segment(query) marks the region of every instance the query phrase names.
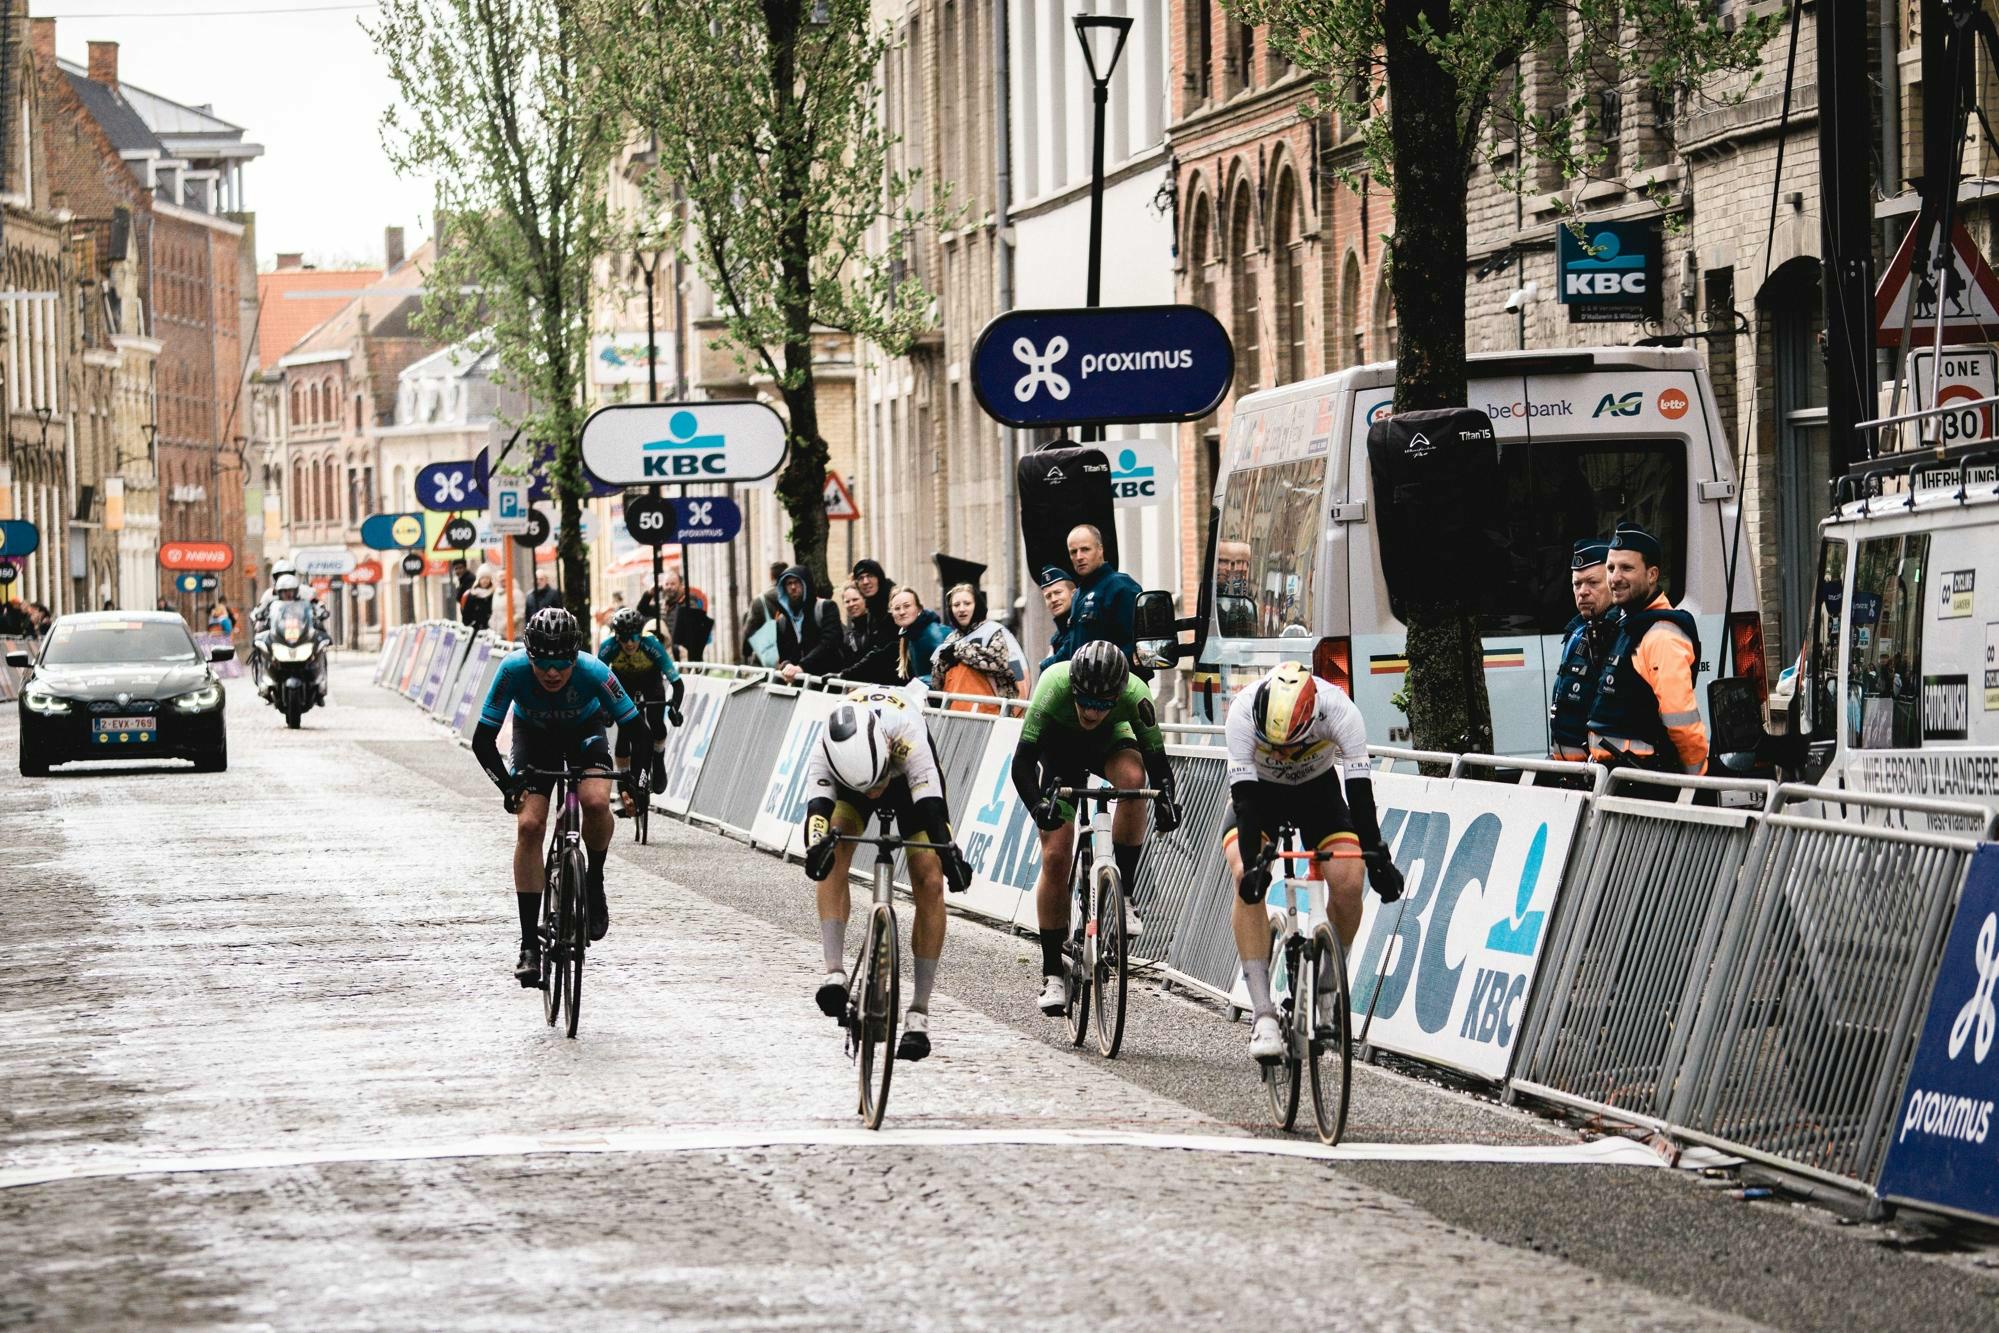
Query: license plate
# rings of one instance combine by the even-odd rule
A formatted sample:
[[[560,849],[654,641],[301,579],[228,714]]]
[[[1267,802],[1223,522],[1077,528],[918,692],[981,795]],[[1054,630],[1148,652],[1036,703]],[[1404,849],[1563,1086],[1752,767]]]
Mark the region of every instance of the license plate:
[[[154,742],[157,734],[157,719],[149,717],[113,717],[92,719],[93,742],[100,745],[140,745]]]

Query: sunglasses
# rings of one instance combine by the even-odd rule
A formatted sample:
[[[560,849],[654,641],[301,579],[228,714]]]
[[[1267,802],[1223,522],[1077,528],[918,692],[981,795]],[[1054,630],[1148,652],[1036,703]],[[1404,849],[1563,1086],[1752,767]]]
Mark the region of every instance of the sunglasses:
[[[566,670],[574,666],[576,658],[572,657],[563,658],[531,658],[531,665],[537,670],[551,672]]]
[[[1111,699],[1092,698],[1078,695],[1076,699],[1077,706],[1084,710],[1096,712],[1107,712],[1112,708],[1115,701]]]

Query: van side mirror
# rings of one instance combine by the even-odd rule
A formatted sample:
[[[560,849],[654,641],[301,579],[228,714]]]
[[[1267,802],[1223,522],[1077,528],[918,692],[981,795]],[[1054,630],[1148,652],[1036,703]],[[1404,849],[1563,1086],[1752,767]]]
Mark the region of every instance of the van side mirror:
[[[1178,630],[1172,595],[1165,590],[1141,592],[1136,601],[1134,619],[1135,658],[1139,665],[1155,670],[1173,666],[1178,657]]]

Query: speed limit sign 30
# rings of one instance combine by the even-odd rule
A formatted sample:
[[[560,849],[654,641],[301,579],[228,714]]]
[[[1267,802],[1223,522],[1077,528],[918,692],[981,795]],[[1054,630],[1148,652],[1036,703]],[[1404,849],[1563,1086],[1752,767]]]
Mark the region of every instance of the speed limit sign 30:
[[[1999,395],[1999,354],[1990,347],[1956,347],[1943,348],[1940,363],[1933,349],[1919,349],[1909,355],[1916,406],[1949,409],[1958,404],[1970,404]],[[1992,405],[1980,407],[1964,406],[1923,422],[1920,434],[1926,442],[1948,445],[1993,438],[1995,419]],[[1941,374],[1931,373],[1940,364]]]

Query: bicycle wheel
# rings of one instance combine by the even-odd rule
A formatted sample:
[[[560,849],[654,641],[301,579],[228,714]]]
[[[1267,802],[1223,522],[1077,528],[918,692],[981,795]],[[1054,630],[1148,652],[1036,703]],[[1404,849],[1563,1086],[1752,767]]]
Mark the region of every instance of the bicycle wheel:
[[[1294,1127],[1300,1097],[1301,1071],[1294,1035],[1296,997],[1291,958],[1294,952],[1284,934],[1273,934],[1269,968],[1271,994],[1278,1010],[1277,1018],[1286,1038],[1286,1052],[1282,1059],[1263,1067],[1262,1075],[1273,1118],[1279,1127],[1288,1131]]]
[[[544,886],[539,932],[542,955],[542,982],[545,1021],[552,1027],[559,1020],[566,983],[561,908],[561,877],[559,856],[552,846],[544,866]]]
[[[651,793],[650,784],[644,781],[642,776],[634,796],[635,805],[634,822],[635,841],[640,845],[649,844],[649,821],[651,810]]]
[[[1068,964],[1069,1011],[1072,1045],[1081,1047],[1089,1030],[1093,975],[1087,959],[1094,939],[1091,923],[1085,920],[1081,932],[1072,937],[1065,956]],[[1072,914],[1084,920],[1082,909],[1087,901],[1084,892],[1084,860],[1080,853],[1072,871]]]
[[[585,893],[587,867],[584,855],[580,848],[569,848],[562,856],[562,870],[564,882],[563,913],[566,994],[563,1001],[567,1012],[567,1037],[575,1038],[580,1020],[580,1005],[588,926]]]
[[[1343,1134],[1350,1094],[1352,1039],[1351,1003],[1343,949],[1336,934],[1322,925],[1314,934],[1312,973],[1318,990],[1330,993],[1334,1016],[1330,1027],[1314,1023],[1310,1042],[1311,1088],[1319,1141],[1327,1145],[1336,1144]]]
[[[899,1005],[899,943],[896,919],[892,908],[884,904],[876,906],[871,912],[861,960],[857,967],[857,985],[854,998],[855,1022],[858,1029],[859,1111],[866,1128],[878,1129],[885,1112],[892,1077]]]
[[[1116,1058],[1120,1048],[1125,1024],[1128,971],[1126,966],[1128,943],[1125,933],[1125,907],[1123,888],[1115,865],[1100,865],[1095,870],[1100,882],[1098,895],[1097,960],[1092,980],[1096,1001],[1096,1028],[1098,1049],[1105,1058]]]

